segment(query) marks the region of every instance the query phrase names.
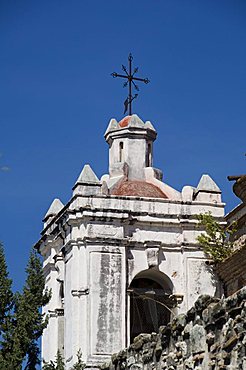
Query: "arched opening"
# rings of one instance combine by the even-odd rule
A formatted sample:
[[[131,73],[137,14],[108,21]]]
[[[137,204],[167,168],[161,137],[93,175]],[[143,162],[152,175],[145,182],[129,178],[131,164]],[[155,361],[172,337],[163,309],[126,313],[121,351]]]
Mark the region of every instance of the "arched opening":
[[[164,274],[156,270],[148,270],[143,272],[142,272],[135,277],[132,282],[129,289],[130,297],[130,341],[132,342],[135,337],[141,333],[147,333],[158,332],[160,326],[165,325],[170,321],[171,315],[171,310],[174,305],[173,301],[170,297],[173,291],[173,287],[169,278]]]
[[[123,142],[120,142],[119,145],[119,162],[123,162],[123,146],[124,148]]]
[[[146,154],[146,167],[151,167],[152,165],[152,145],[149,141],[149,143],[147,143]]]

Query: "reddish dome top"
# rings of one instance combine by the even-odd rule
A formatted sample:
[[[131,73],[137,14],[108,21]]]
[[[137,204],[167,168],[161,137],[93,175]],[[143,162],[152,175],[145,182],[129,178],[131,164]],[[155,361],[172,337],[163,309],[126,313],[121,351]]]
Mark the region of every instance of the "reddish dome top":
[[[124,117],[119,123],[119,126],[123,128],[123,127],[127,127],[131,118],[131,116],[127,115],[129,116]]]
[[[111,195],[128,196],[146,197],[159,198],[167,199],[167,197],[159,188],[152,184],[144,181],[136,180],[132,180],[130,181],[124,181],[122,182],[114,188],[111,194]]]

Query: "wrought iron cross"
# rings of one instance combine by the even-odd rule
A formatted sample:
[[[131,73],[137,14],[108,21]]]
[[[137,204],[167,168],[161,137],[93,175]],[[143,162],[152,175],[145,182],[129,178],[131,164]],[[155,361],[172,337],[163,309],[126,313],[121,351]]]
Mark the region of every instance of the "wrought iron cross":
[[[133,73],[132,70],[132,62],[133,58],[131,52],[128,57],[129,67],[128,72],[124,65],[122,65],[122,69],[126,74],[124,75],[114,72],[111,74],[114,78],[119,77],[127,79],[127,80],[123,85],[124,88],[128,85],[129,90],[128,95],[124,103],[125,108],[124,113],[124,114],[128,111],[129,115],[133,114],[132,113],[132,101],[137,98],[138,94],[132,95],[132,85],[138,91],[140,90],[134,81],[138,81],[143,82],[147,84],[150,82],[148,78],[142,78],[134,77],[135,75],[138,71],[138,67],[134,68]]]

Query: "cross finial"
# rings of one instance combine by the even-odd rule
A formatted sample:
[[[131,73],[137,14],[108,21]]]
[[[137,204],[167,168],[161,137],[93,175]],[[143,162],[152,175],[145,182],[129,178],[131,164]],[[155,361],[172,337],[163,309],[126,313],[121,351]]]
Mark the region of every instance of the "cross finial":
[[[138,67],[134,68],[133,73],[132,70],[132,62],[133,58],[131,52],[128,57],[129,67],[128,72],[124,65],[122,65],[122,69],[125,73],[125,75],[119,74],[115,72],[111,74],[114,78],[119,77],[127,79],[127,80],[123,85],[124,88],[128,85],[129,90],[128,95],[124,103],[125,108],[124,113],[125,114],[128,109],[128,114],[131,115],[132,113],[132,101],[137,98],[138,94],[136,93],[133,97],[132,92],[132,84],[136,91],[140,91],[137,85],[134,81],[138,81],[143,82],[147,84],[150,82],[148,78],[140,78],[134,77],[135,75],[138,71]]]

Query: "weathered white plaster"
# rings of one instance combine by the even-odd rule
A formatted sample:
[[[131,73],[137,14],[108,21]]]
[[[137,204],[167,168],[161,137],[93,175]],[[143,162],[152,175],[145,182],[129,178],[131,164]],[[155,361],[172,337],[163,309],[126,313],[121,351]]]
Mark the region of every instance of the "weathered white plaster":
[[[73,195],[79,194],[84,195],[95,195],[101,193],[101,183],[89,165],[88,164],[83,167],[83,168],[73,188]]]
[[[201,178],[195,192],[195,196],[194,198],[198,201],[205,201],[213,203],[221,202],[221,191],[217,185],[208,174],[203,174]]]
[[[93,368],[110,358],[111,354],[122,349],[130,343],[131,287],[138,278],[153,280],[161,286],[166,295],[177,299],[178,305],[172,312],[178,313],[186,311],[201,293],[216,294],[216,283],[205,263],[206,257],[197,242],[197,237],[202,230],[197,229],[197,214],[209,212],[220,221],[224,214],[224,205],[221,201],[221,191],[208,175],[204,175],[196,188],[192,186],[184,186],[182,194],[162,181],[162,172],[152,167],[153,155],[153,143],[157,133],[150,122],[145,123],[134,114],[128,121],[128,125],[121,127],[117,120],[111,120],[105,135],[106,140],[109,145],[109,174],[104,175],[100,182],[88,164],[84,167],[73,188],[73,196],[65,207],[60,203],[49,222],[45,221],[45,227],[36,246],[44,258],[44,269],[46,276],[46,286],[52,289],[52,299],[43,312],[50,314],[50,320],[42,341],[42,355],[45,360],[54,359],[58,348],[63,344],[67,370],[76,362],[76,353],[81,348],[86,365]],[[112,195],[111,192],[123,179],[150,183],[162,191],[167,198],[156,198],[127,195],[122,196]],[[63,331],[61,316],[65,323],[63,341],[61,339]],[[64,297],[61,297],[61,285],[64,285]]]
[[[49,208],[47,212],[44,217],[43,221],[44,223],[44,227],[46,227],[51,220],[59,213],[64,206],[62,202],[57,198],[55,199],[54,199]]]

